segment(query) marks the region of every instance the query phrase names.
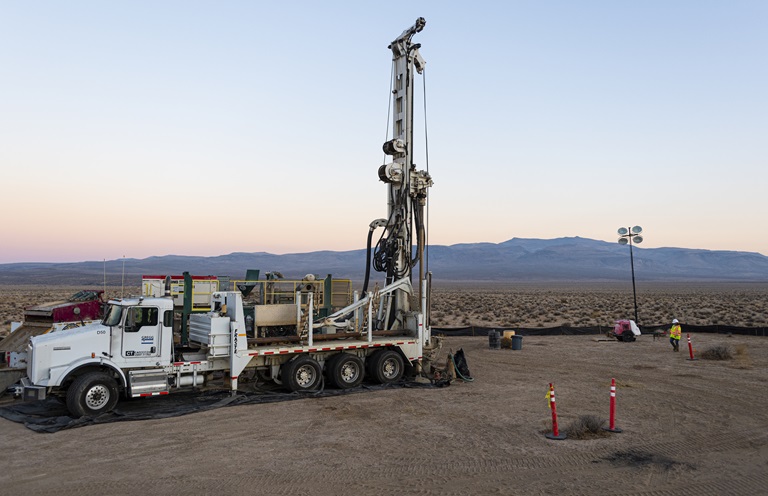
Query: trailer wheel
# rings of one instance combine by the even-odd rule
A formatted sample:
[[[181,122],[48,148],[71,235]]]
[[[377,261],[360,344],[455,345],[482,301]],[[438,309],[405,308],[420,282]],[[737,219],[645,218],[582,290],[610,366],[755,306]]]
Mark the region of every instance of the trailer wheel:
[[[94,416],[112,410],[116,405],[118,401],[118,389],[115,380],[107,374],[102,372],[89,372],[75,379],[72,385],[68,388],[66,402],[68,410],[74,415],[78,417],[87,415]]]
[[[403,376],[404,368],[404,362],[402,357],[396,352],[392,350],[380,350],[369,357],[369,376],[373,378],[376,383],[387,384],[397,382]]]
[[[346,353],[341,353],[332,357],[330,361],[326,364],[328,379],[332,386],[341,389],[348,389],[358,386],[363,381],[364,375],[364,365],[362,360],[358,356]]]
[[[318,389],[320,385],[322,377],[321,378],[322,369],[318,362],[308,356],[300,356],[295,359],[285,363],[281,367],[281,373],[283,385],[291,391],[312,391]]]

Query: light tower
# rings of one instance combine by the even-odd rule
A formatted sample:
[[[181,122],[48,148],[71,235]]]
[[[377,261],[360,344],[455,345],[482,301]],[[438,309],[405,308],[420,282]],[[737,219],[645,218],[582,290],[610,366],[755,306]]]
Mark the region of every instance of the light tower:
[[[643,237],[641,235],[643,229],[639,226],[635,226],[631,228],[622,227],[618,229],[619,238],[618,240],[619,244],[624,245],[629,244],[630,250],[631,269],[632,277],[634,307],[635,323],[639,325],[637,306],[634,269],[632,244],[639,244],[643,241]]]

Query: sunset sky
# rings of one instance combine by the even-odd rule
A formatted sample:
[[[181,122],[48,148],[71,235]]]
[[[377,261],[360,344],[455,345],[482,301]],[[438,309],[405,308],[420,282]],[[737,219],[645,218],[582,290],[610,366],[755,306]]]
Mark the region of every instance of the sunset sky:
[[[79,261],[176,254],[209,256],[240,252],[290,253],[364,248],[369,222],[386,215],[385,186],[376,177],[386,136],[391,53],[386,46],[421,15],[428,24],[415,38],[425,59],[429,171],[434,179],[429,208],[430,244],[500,242],[513,238],[585,237],[615,242],[618,227],[643,226],[646,247],[679,247],[768,253],[768,54],[768,1],[616,1],[413,2],[402,4],[324,1],[264,2],[249,1],[25,2],[0,0],[0,263]],[[418,168],[425,169],[424,118],[418,117],[415,148]],[[417,110],[423,115],[423,79],[417,78]]]

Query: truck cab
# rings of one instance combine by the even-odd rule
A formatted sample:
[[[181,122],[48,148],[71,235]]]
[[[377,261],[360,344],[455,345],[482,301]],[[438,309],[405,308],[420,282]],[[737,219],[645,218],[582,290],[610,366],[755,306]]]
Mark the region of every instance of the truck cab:
[[[173,301],[166,298],[139,298],[112,302],[111,301],[101,326],[110,330],[110,353],[112,360],[122,368],[130,368],[150,366],[157,366],[171,362],[173,353],[172,345]]]
[[[173,357],[173,299],[161,298],[132,298],[110,301],[103,322],[29,338],[28,351],[27,380],[30,384],[25,384],[25,396],[44,397],[47,393],[60,394],[66,392],[67,405],[73,413],[85,415],[111,409],[117,401],[119,394],[129,392],[130,384],[125,375],[132,370],[153,369],[171,364]]]

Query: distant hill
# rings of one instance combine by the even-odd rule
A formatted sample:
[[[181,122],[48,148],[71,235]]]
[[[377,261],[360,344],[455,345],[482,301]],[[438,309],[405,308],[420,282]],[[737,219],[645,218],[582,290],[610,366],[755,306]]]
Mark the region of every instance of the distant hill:
[[[613,243],[577,237],[567,237],[547,240],[514,238],[501,243],[476,243],[429,247],[429,268],[437,281],[539,282],[626,281],[630,273],[629,247]],[[281,272],[288,278],[299,278],[308,273],[362,281],[365,271],[366,250],[341,251],[320,251],[300,254],[236,253],[212,257],[178,256],[172,255],[139,259],[112,260],[106,262],[107,284],[121,284],[123,265],[126,285],[139,285],[142,274],[181,274],[184,270],[196,275],[227,275],[235,279],[243,279],[247,268]],[[715,281],[768,282],[768,257],[758,253],[675,248],[640,248],[634,247],[635,276],[638,281]],[[23,284],[43,284],[102,285],[106,265],[102,260],[76,263],[24,263],[0,264],[0,285]],[[372,277],[381,278],[374,272]]]

